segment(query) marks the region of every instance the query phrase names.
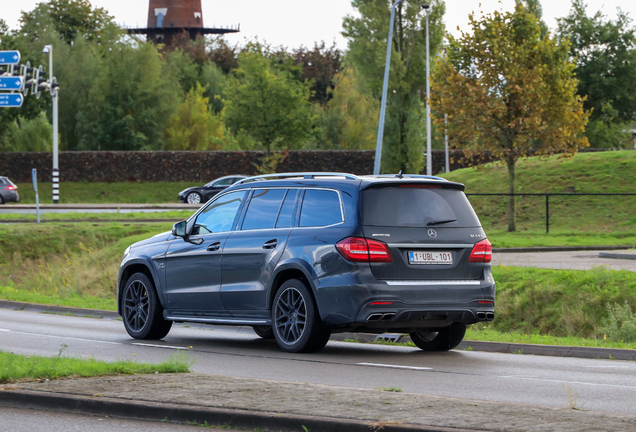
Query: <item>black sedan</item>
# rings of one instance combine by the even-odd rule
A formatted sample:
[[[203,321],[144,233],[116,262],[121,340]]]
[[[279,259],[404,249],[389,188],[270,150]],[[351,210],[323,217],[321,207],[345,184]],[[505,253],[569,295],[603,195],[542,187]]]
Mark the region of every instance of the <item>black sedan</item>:
[[[216,179],[209,183],[203,186],[193,187],[184,190],[178,193],[179,201],[182,202],[192,204],[200,204],[206,202],[218,193],[235,183],[247,177],[243,175],[233,175],[231,176],[226,176]]]
[[[0,177],[0,204],[4,204],[6,202],[20,202],[20,197],[17,190],[17,186],[6,177]]]

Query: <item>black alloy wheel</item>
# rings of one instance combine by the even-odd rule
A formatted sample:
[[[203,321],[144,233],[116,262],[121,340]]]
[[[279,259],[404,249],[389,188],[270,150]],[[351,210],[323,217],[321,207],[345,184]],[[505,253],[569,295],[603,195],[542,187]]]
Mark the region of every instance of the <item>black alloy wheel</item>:
[[[275,297],[272,308],[273,334],[280,348],[287,352],[315,352],[323,348],[328,341],[331,333],[330,329],[321,321],[310,291],[301,280],[292,279],[285,282],[280,288]]]
[[[200,204],[202,201],[202,195],[197,192],[190,192],[186,197],[186,201],[190,204]]]
[[[451,325],[440,329],[437,331],[426,331],[409,333],[414,344],[421,349],[425,351],[447,351],[455,348],[460,344],[464,337],[466,330],[466,324],[458,323],[452,323]]]
[[[157,297],[153,284],[145,274],[141,273],[135,273],[129,278],[123,291],[122,300],[122,316],[125,328],[131,337],[138,339],[162,339],[167,335],[171,328],[172,322],[163,320],[163,309]]]
[[[253,329],[256,334],[260,337],[264,339],[274,339],[274,334],[273,330],[271,326],[253,326]]]

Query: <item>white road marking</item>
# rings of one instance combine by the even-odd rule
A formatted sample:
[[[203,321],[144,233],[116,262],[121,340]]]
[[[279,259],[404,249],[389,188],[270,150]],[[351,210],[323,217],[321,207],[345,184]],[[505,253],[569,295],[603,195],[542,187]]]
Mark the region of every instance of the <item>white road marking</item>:
[[[608,384],[598,383],[581,382],[560,380],[543,379],[537,378],[532,378],[516,376],[499,376],[496,378],[511,379],[515,379],[535,381],[545,382],[549,382],[563,384],[576,384],[592,386],[609,387],[615,388],[636,389],[636,386],[628,386]]]
[[[11,332],[11,330],[5,329],[0,329],[0,331]]]
[[[398,369],[419,370],[432,370],[432,368],[424,367],[405,366],[401,365],[378,364],[372,363],[357,363],[357,365],[365,366],[378,367],[391,368]]]
[[[130,345],[142,346],[147,347],[155,347],[172,349],[183,350],[188,350],[191,348],[187,347],[180,347],[176,346],[160,345],[153,344],[135,343],[131,343]]]
[[[111,344],[124,345],[123,343],[106,341],[95,340],[62,336],[49,335],[30,333],[24,332],[20,332],[9,330],[3,330],[4,331],[11,332],[17,334],[44,337],[51,338],[64,339],[82,341],[100,343],[107,344]]]

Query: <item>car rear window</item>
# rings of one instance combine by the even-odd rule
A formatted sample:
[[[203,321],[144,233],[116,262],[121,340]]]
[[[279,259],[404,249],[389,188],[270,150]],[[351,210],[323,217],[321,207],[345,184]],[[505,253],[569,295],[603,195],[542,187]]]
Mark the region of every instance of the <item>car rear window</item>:
[[[366,189],[362,193],[362,225],[400,227],[428,227],[432,226],[449,227],[479,227],[480,223],[477,216],[465,195],[462,191],[454,189],[423,187],[412,185],[403,185],[399,187],[382,187]]]

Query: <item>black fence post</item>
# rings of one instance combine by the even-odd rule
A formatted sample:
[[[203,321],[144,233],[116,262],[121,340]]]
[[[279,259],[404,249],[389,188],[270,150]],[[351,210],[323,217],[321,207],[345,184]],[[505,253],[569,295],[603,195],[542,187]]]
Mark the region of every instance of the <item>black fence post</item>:
[[[546,234],[549,234],[549,194],[547,194],[545,195],[546,201]]]

